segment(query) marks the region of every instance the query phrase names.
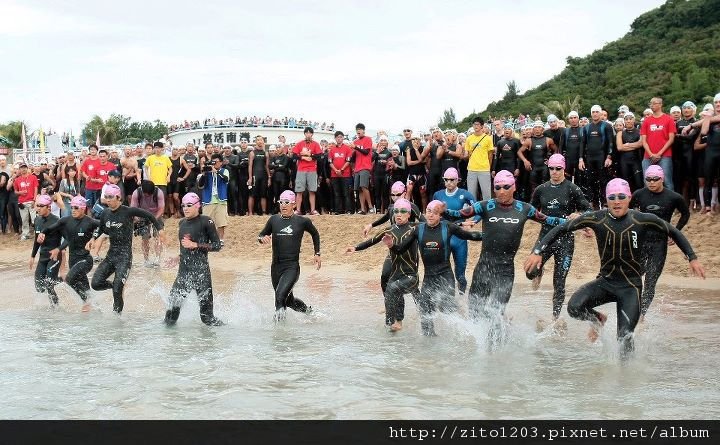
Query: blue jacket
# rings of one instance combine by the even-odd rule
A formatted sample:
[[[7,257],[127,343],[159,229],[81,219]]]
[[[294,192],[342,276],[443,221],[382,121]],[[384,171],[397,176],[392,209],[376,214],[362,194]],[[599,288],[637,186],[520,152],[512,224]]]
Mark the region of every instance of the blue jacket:
[[[217,191],[219,202],[227,202],[228,196],[229,171],[223,166],[216,174],[210,173],[203,173],[197,177],[197,186],[202,191],[201,198],[203,204],[210,204],[212,199],[212,192],[213,186],[212,182],[216,177],[217,183]]]

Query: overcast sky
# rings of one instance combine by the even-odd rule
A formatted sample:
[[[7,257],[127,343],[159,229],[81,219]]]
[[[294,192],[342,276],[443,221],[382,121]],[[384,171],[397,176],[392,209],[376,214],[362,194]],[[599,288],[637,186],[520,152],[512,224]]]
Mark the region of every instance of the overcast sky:
[[[369,1],[181,1],[124,0],[120,2],[0,0],[0,122],[23,118],[31,131],[39,126],[62,132],[72,128],[76,134],[95,113],[107,118],[111,112],[129,115],[136,120],[160,119],[172,124],[187,119],[244,115],[293,116],[336,123],[339,128],[350,129],[359,121],[374,129],[426,128],[437,122],[444,109],[452,106],[459,119],[503,96],[508,81],[514,79],[522,91],[536,86],[563,70],[567,56],[583,56],[624,35],[637,16],[664,3],[660,0],[606,0],[599,4],[574,1],[431,1],[417,0]]]

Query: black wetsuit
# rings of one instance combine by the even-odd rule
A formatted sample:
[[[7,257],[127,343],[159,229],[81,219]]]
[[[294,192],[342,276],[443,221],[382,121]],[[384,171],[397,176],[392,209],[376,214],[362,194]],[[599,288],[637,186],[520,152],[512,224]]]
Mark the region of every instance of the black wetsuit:
[[[275,201],[278,201],[281,193],[288,189],[290,178],[290,158],[285,154],[280,154],[270,158],[270,167],[272,178],[272,193]]]
[[[631,209],[627,214],[619,218],[612,217],[608,209],[586,213],[552,230],[535,247],[533,253],[540,255],[557,239],[569,232],[587,227],[595,232],[601,264],[599,275],[595,280],[580,287],[573,295],[568,304],[568,314],[574,318],[596,322],[600,320],[598,312],[593,308],[611,302],[617,302],[617,335],[623,344],[623,351],[628,352],[633,349],[632,334],[639,319],[642,288],[642,249],[649,233],[657,232],[666,238],[670,235],[690,261],[697,258],[688,241],[678,230],[655,215],[639,212]],[[660,259],[650,258],[655,262]]]
[[[184,190],[187,192],[196,192],[196,185],[197,177],[200,172],[199,161],[197,155],[184,154],[183,158],[186,164],[190,171],[189,175],[187,177],[184,181]]]
[[[62,255],[58,255],[57,260],[50,259],[50,251],[61,246],[61,237],[59,233],[53,233],[46,236],[43,244],[37,243],[37,235],[43,232],[44,228],[49,227],[56,223],[60,218],[50,213],[47,217],[37,216],[34,221],[35,231],[35,239],[32,250],[31,257],[35,258],[39,251],[40,256],[36,267],[34,279],[37,292],[47,292],[52,304],[58,304],[58,297],[54,287],[58,282],[58,274],[60,267]]]
[[[566,218],[572,213],[592,210],[591,206],[578,186],[568,180],[564,180],[559,184],[555,185],[548,181],[537,188],[532,197],[531,204],[548,216]],[[553,293],[553,317],[558,318],[565,298],[565,288],[566,278],[570,268],[574,252],[574,233],[565,236],[548,249],[543,252],[543,265],[552,256],[554,256]],[[541,229],[538,240],[542,239],[551,229],[551,226],[544,225]],[[526,274],[529,279],[535,278],[539,273]]]
[[[390,186],[388,173],[386,169],[388,159],[391,159],[391,152],[386,148],[380,152],[374,151],[372,155],[373,165],[373,175],[372,179],[375,205],[378,211],[387,208],[389,204],[389,192]],[[336,200],[336,212],[340,200]]]
[[[109,208],[105,209],[99,218],[99,227],[94,235],[96,239],[103,234],[108,234],[110,245],[107,255],[98,266],[92,278],[91,286],[95,290],[103,290],[112,289],[114,302],[113,309],[116,313],[121,313],[124,305],[123,296],[124,286],[129,274],[132,264],[132,242],[134,226],[134,217],[144,218],[152,223],[157,230],[162,230],[164,226],[163,222],[146,210],[122,205],[114,211]],[[114,278],[111,283],[107,278],[114,273]]]
[[[578,167],[580,158],[581,148],[584,142],[584,131],[582,127],[566,127],[561,136],[560,149],[566,161],[566,165],[565,172],[567,176],[571,178],[578,175]]]
[[[584,127],[584,141],[581,147],[580,156],[584,161],[585,167],[585,195],[593,206],[599,206],[603,198],[607,180],[606,170],[604,166],[605,161],[612,152],[612,147],[613,133],[611,124],[604,121],[596,123],[591,122]]]
[[[647,188],[642,188],[634,193],[630,204],[630,208],[639,208],[640,212],[651,213],[670,223],[674,212],[679,211],[681,216],[675,228],[679,231],[686,225],[690,217],[690,210],[681,195],[667,188],[663,188],[661,193],[653,193]],[[662,272],[667,254],[667,235],[657,232],[649,232],[646,238],[642,253],[642,261],[645,278],[641,301],[641,314],[645,315],[654,297],[656,284]]]
[[[384,294],[387,284],[391,271],[391,256],[388,254],[384,260],[381,275],[381,288]],[[394,221],[393,216],[394,203],[390,203],[387,212],[382,216],[371,224],[372,227],[376,227],[389,221]],[[409,221],[411,223],[418,221],[422,222],[426,221],[418,206],[411,202],[411,211]]]
[[[547,161],[550,155],[547,141],[547,137],[543,135],[539,137],[531,136],[530,141],[529,156],[526,156],[531,165],[531,169],[529,173],[531,192],[539,185],[548,180],[549,176],[547,165]]]
[[[201,214],[191,219],[185,218],[179,221],[178,238],[181,243],[185,237],[199,244],[196,249],[187,249],[180,244],[180,261],[177,276],[170,292],[169,303],[169,308],[166,312],[165,319],[166,324],[170,325],[175,324],[179,316],[181,307],[186,297],[193,291],[197,293],[199,304],[201,321],[207,325],[218,325],[222,324],[213,314],[213,298],[211,274],[208,258],[208,252],[218,252],[221,248],[221,243],[214,222],[208,217]]]
[[[704,190],[704,200],[707,207],[711,205],[712,190],[715,180],[719,177],[720,171],[720,123],[711,123],[709,127],[709,131],[707,135],[707,145],[704,151],[705,155],[704,172],[705,183]]]
[[[275,311],[288,308],[301,312],[308,312],[308,307],[304,302],[293,295],[293,288],[299,277],[300,271],[299,256],[304,232],[308,232],[312,237],[315,256],[320,256],[320,235],[310,219],[296,215],[286,218],[279,214],[271,216],[263,229],[258,236],[259,241],[265,236],[272,235],[272,254],[271,279],[275,294]]]
[[[510,139],[503,138],[499,140],[495,147],[496,149],[496,154],[493,161],[491,170],[496,173],[502,170],[506,170],[512,173],[519,168],[517,152],[521,147],[521,142],[512,136]]]
[[[468,240],[481,241],[483,236],[482,232],[476,231],[466,231],[454,223],[442,220],[434,228],[426,223],[421,223],[416,226],[410,235],[405,237],[403,243],[390,249],[399,253],[408,248],[411,242],[416,241],[424,266],[424,274],[422,288],[416,299],[421,315],[421,327],[424,335],[434,335],[434,328],[431,316],[436,309],[445,313],[457,312],[457,304],[455,298],[455,280],[449,259],[451,251],[451,240],[453,236],[462,240]]]
[[[267,158],[267,152],[263,149],[255,149],[251,152],[254,154],[253,163],[253,169],[252,173],[253,177],[253,187],[251,190],[251,196],[255,199],[256,205],[259,199],[266,198],[268,187],[268,178],[266,166]]]
[[[548,217],[529,204],[516,200],[508,205],[503,205],[492,199],[486,201],[476,202],[472,206],[459,211],[447,210],[448,214],[453,217],[470,217],[478,214],[482,220],[483,244],[478,262],[474,270],[471,284],[468,294],[468,304],[470,317],[476,319],[482,315],[487,319],[495,309],[503,312],[510,298],[514,279],[514,259],[520,244],[525,223],[530,220],[554,226],[566,221],[556,217]]]
[[[90,287],[87,275],[92,269],[93,265],[93,259],[89,252],[85,247],[88,241],[92,239],[95,231],[99,226],[99,221],[87,216],[77,219],[71,216],[66,216],[51,226],[46,227],[41,231],[47,235],[55,233],[59,233],[62,237],[63,241],[59,248],[62,250],[69,247],[69,269],[64,280],[80,297],[83,301],[87,301],[87,293]]]
[[[634,191],[643,187],[642,156],[642,147],[631,151],[619,151],[619,157],[620,177],[628,181]],[[639,129],[635,128],[629,130],[624,128],[621,138],[623,143],[634,143],[639,141],[641,137]]]
[[[694,166],[694,148],[695,134],[691,132],[686,135],[681,134],[684,128],[696,122],[695,118],[681,119],[676,122],[676,128],[675,143],[673,149],[673,157],[677,161],[673,167],[674,174],[678,180],[673,180],[673,184],[679,184],[675,187],[682,191],[682,183],[688,180],[689,187],[688,192],[688,196],[692,197],[697,196],[696,176]]]
[[[248,188],[247,182],[249,178],[248,170],[249,158],[249,151],[239,151],[237,156],[238,160],[238,185],[239,193],[238,191],[239,201],[237,210],[237,214],[242,216],[248,213],[248,200],[251,189]]]
[[[418,295],[418,256],[417,241],[413,238],[402,252],[389,248],[390,270],[386,286],[383,290],[385,305],[385,320],[387,325],[391,325],[396,321],[402,321],[404,317],[405,302],[404,295],[410,293],[414,295]],[[361,251],[380,242],[386,234],[392,236],[394,245],[403,245],[406,237],[412,237],[413,227],[409,223],[401,226],[395,224],[378,233],[371,238],[355,246],[355,251]]]

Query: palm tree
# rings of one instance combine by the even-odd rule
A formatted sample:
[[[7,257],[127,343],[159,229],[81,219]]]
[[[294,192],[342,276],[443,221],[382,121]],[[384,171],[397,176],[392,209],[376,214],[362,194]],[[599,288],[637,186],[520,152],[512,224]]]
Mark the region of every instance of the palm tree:
[[[92,119],[88,122],[83,130],[83,134],[88,141],[95,141],[97,135],[99,130],[100,140],[102,145],[113,145],[117,137],[117,130],[114,126],[110,125],[99,116],[95,114]]]
[[[22,123],[21,121],[12,121],[5,124],[0,124],[0,135],[9,142],[9,146],[15,147],[19,147],[21,143]]]
[[[560,118],[566,117],[570,111],[577,111],[579,108],[581,100],[581,95],[577,95],[571,99],[569,98],[562,102],[556,100],[550,101],[544,104],[540,103],[538,105],[543,111],[546,116],[550,114],[554,114]]]

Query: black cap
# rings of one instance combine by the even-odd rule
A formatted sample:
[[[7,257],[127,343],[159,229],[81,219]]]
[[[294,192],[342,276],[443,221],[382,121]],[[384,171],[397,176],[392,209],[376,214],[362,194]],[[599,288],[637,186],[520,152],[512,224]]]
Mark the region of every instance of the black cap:
[[[304,133],[311,132],[309,133],[314,134],[314,129],[312,127],[308,126],[309,127],[305,127],[304,132]]]
[[[358,123],[355,128],[356,128],[356,130],[360,129],[365,130],[365,125],[362,123]]]
[[[110,170],[112,171],[108,172],[108,176],[119,177],[121,177],[121,172],[117,170]]]
[[[164,148],[164,144],[162,142],[158,141],[153,144],[154,149],[155,148],[158,147],[160,148]]]

